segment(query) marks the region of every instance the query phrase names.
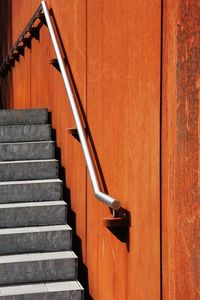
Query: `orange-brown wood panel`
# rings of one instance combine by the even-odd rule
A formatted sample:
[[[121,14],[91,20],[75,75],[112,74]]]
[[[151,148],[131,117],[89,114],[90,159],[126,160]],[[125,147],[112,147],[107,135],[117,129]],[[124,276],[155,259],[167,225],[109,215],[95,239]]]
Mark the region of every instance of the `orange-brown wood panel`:
[[[87,2],[87,118],[109,194],[121,200],[122,206],[131,213],[131,225],[129,233],[122,230],[114,234],[102,225],[103,218],[110,215],[108,208],[93,197],[90,181],[88,178],[87,231],[87,264],[89,271],[89,284],[91,297],[96,300],[125,300],[160,299],[160,160],[159,146],[160,140],[160,66],[161,2],[157,0],[151,1],[88,1]]]
[[[162,147],[162,180],[163,184],[162,195],[163,245],[163,299],[168,300],[174,299],[178,300],[187,299],[200,299],[200,247],[199,230],[200,226],[199,185],[199,108],[200,66],[199,58],[200,42],[198,37],[200,32],[199,5],[198,1],[175,0],[164,1],[164,24],[163,47],[163,105],[162,120],[163,124]]]

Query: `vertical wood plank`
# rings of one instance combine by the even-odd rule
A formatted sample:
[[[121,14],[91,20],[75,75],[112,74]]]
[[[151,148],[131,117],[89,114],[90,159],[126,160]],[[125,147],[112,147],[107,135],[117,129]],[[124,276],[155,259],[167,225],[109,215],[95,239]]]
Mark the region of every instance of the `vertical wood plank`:
[[[199,3],[195,1],[177,1],[166,0],[164,6],[163,75],[163,110],[162,114],[163,126],[162,151],[163,211],[162,215],[163,221],[163,299],[199,299],[200,295],[200,263],[199,216],[200,211],[199,207],[199,87],[200,65],[199,60],[200,46],[200,42],[198,37],[200,33],[200,21],[199,16],[200,10]]]
[[[114,234],[102,226],[102,218],[110,215],[108,209],[94,198],[89,180],[88,181],[88,239],[87,254],[91,295],[94,299],[115,300],[138,299],[160,299],[160,211],[159,178],[160,94],[160,27],[161,5],[160,1],[87,1],[87,101],[88,121],[109,193],[121,201],[124,208],[131,212],[131,225],[128,239],[125,232]]]

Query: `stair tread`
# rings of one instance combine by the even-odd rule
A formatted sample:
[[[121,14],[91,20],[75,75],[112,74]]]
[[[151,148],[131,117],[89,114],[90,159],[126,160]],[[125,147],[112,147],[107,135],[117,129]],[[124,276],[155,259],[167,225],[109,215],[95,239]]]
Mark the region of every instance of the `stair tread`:
[[[73,251],[58,251],[56,252],[51,252],[31,253],[21,254],[1,255],[0,258],[0,266],[3,264],[31,262],[38,261],[58,260],[63,259],[77,259],[77,257]]]
[[[13,128],[16,129],[14,128],[26,127],[30,128],[31,127],[42,127],[46,128],[44,127],[50,127],[51,129],[51,124],[47,123],[43,124],[44,123],[40,123],[38,124],[12,124],[4,125],[0,125],[0,128],[7,128],[5,127],[9,128]]]
[[[24,202],[10,203],[6,203],[0,204],[0,209],[9,208],[15,208],[26,207],[30,207],[47,206],[51,206],[55,205],[59,206],[59,205],[63,206],[64,205],[68,205],[62,200],[56,200],[54,201],[42,201],[28,202]]]
[[[60,182],[61,184],[62,180],[58,179],[41,179],[39,180],[28,180],[12,181],[8,181],[0,182],[0,186],[3,185],[9,185],[7,184],[12,185],[23,184],[23,185],[27,184],[42,183],[56,182]]]
[[[19,285],[1,286],[0,289],[0,296],[7,295],[13,295],[41,293],[47,293],[63,291],[83,290],[83,288],[78,281],[59,281],[57,282],[45,282],[29,284]]]
[[[63,183],[60,179],[56,178],[50,179],[31,179],[27,180],[24,178],[20,179],[7,181],[9,179],[0,182],[0,203],[14,203],[21,202],[48,201],[63,200]],[[55,173],[58,173],[56,169]],[[55,168],[53,168],[53,173]],[[52,172],[52,170],[51,171],[50,175]],[[55,177],[58,175],[56,174]]]
[[[32,233],[43,232],[60,231],[70,231],[72,230],[70,226],[66,224],[62,225],[56,225],[38,226],[26,227],[22,227],[16,228],[18,227],[12,228],[1,228],[0,231],[0,236],[5,235],[17,234],[26,233]]]
[[[33,160],[22,160],[6,161],[0,161],[0,165],[9,164],[20,164],[24,163],[22,164],[28,163],[26,164],[36,163],[51,162],[58,162],[58,160],[57,159],[53,159],[49,158],[51,159],[44,159],[38,160],[40,159],[35,160],[37,159]]]
[[[47,141],[32,141],[22,142],[24,141],[20,142],[0,142],[0,146],[3,145],[12,145],[16,144],[19,145],[17,144],[21,145],[26,144],[24,145],[29,144],[41,144],[50,143],[54,144],[56,142],[49,140]]]

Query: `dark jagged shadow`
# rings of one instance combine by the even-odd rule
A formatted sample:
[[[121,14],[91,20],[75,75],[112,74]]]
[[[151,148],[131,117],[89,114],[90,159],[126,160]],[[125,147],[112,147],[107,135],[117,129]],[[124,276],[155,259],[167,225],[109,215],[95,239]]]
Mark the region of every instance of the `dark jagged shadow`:
[[[12,1],[10,0],[1,0],[0,3],[0,33],[0,39],[1,45],[0,54],[1,64],[3,60],[3,59],[7,54],[10,49],[12,42]],[[2,77],[2,85],[1,90],[2,100],[2,104],[3,108],[12,108],[13,104],[13,85],[12,72],[9,72],[3,76]]]
[[[116,217],[120,217],[124,219],[122,220],[127,220],[127,226],[121,227],[107,227],[108,230],[121,242],[126,244],[127,250],[129,253],[130,249],[130,235],[131,217],[129,211],[125,209],[121,208],[117,211],[116,216]]]
[[[87,266],[83,263],[82,246],[82,242],[81,238],[77,235],[76,228],[76,214],[71,208],[71,203],[70,190],[66,188],[65,193],[67,195],[68,213],[68,223],[73,229],[73,250],[76,254],[78,257],[78,278],[84,288],[85,298],[87,300],[93,300],[93,297],[90,295],[89,290],[88,271],[88,270]]]
[[[67,223],[73,230],[73,235],[72,245],[73,245],[72,249],[78,257],[78,279],[82,285],[84,289],[85,300],[94,300],[90,294],[89,291],[88,270],[87,266],[85,265],[83,261],[82,246],[82,242],[81,238],[77,235],[76,224],[76,213],[72,210],[71,205],[71,195],[70,190],[67,186],[66,173],[66,169],[61,164],[61,148],[60,148],[56,146],[55,153],[56,160],[57,158],[59,162],[59,177],[63,182],[63,200],[67,203],[68,211]],[[52,132],[52,137],[55,142],[55,146],[56,144],[56,131],[54,128]],[[51,114],[49,114],[49,118],[51,118]]]

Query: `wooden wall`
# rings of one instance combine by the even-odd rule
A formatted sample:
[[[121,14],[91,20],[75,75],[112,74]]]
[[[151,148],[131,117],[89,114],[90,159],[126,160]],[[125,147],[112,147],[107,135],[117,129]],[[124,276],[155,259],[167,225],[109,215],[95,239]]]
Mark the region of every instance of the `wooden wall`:
[[[88,210],[88,255],[89,281],[94,299],[118,299],[159,299],[160,287],[160,266],[159,183],[159,158],[160,90],[160,1],[87,1],[87,117],[109,193],[121,200],[123,205],[131,214],[131,225],[128,239],[124,244],[102,225],[102,217],[110,215],[107,208],[100,203],[96,203],[92,194],[90,182],[87,182],[88,196],[87,200]],[[89,228],[96,228],[91,233]],[[98,260],[98,267],[93,263]]]
[[[163,122],[162,139],[162,187],[162,209],[163,231],[163,299],[200,299],[200,237],[199,233],[200,227],[199,180],[200,176],[199,165],[199,109],[200,65],[200,41],[199,37],[200,31],[200,8],[199,1],[185,0],[166,0],[164,3],[164,23],[163,46],[163,107],[162,118]]]
[[[47,107],[52,114],[52,123],[55,130],[58,152],[61,160],[62,172],[61,176],[65,181],[67,199],[70,203],[69,223],[75,228],[74,249],[79,257],[79,272],[80,280],[86,289],[86,299],[103,300],[155,300],[160,299],[160,145],[160,94],[161,46],[161,1],[103,0],[49,0],[48,4],[52,7],[85,114],[87,118],[89,128],[109,194],[120,200],[124,209],[128,210],[132,219],[130,229],[112,232],[103,226],[103,218],[111,216],[109,209],[94,198],[90,182],[79,143],[66,130],[74,125],[61,77],[57,70],[49,64],[49,59],[54,57],[54,53],[46,26],[41,29],[39,41],[33,39],[31,49],[26,48],[25,54],[6,77],[2,78],[2,93],[6,107],[22,108],[27,107]],[[6,19],[7,25],[2,30],[2,38],[9,28],[12,33],[9,42],[14,41],[39,3],[37,0],[11,0],[10,18]],[[1,1],[1,6],[5,5],[6,1]],[[4,38],[1,44],[5,44]]]

